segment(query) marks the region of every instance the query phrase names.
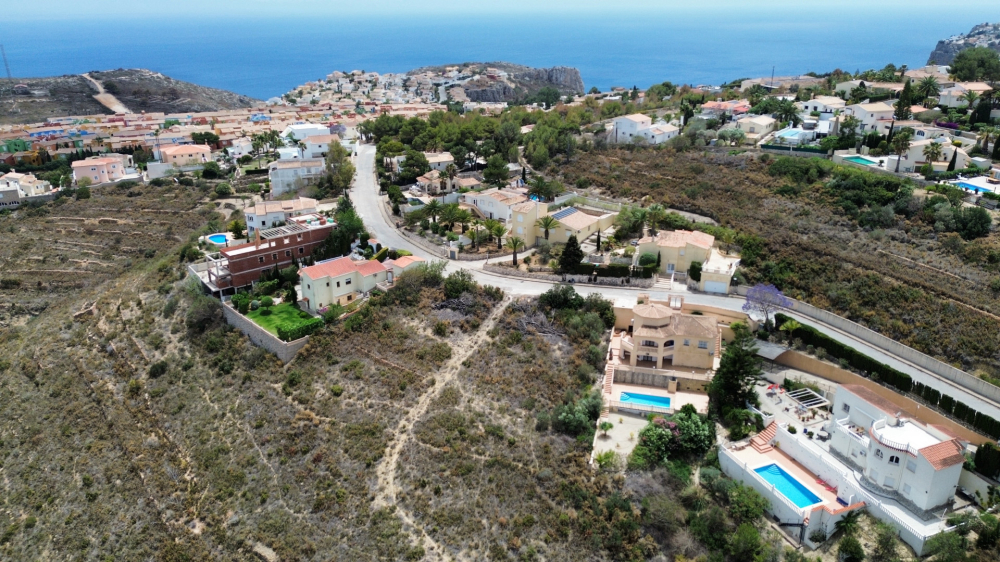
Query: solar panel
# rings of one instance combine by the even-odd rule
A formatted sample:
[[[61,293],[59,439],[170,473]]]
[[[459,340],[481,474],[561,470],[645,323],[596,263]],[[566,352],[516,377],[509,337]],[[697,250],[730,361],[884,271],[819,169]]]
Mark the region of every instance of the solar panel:
[[[577,209],[571,207],[564,209],[558,211],[552,215],[555,220],[560,220],[572,214],[577,212]]]

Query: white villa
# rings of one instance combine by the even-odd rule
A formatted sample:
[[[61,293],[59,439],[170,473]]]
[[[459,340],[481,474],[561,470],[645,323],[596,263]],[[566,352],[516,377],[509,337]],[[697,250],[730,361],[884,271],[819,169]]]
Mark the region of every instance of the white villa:
[[[317,212],[317,200],[303,197],[291,200],[280,200],[259,202],[245,211],[247,230],[251,238],[256,229],[273,228],[293,217]]]
[[[641,139],[650,144],[656,145],[667,141],[679,135],[680,131],[678,127],[664,123],[653,123],[650,117],[640,114],[633,114],[614,119],[610,140],[615,143],[629,143]]]
[[[726,474],[754,488],[769,501],[771,514],[780,525],[809,547],[817,546],[810,538],[817,530],[832,536],[836,523],[848,512],[863,508],[898,531],[901,539],[921,555],[928,539],[945,530],[963,468],[963,443],[939,426],[925,425],[903,417],[900,406],[866,386],[846,384],[837,387],[831,414],[814,415],[815,409],[830,403],[814,394],[812,399],[785,393],[771,398],[778,409],[791,409],[812,421],[813,427],[793,423],[772,421],[765,430],[747,442],[720,445],[720,464]]]
[[[297,159],[295,160],[278,160],[270,164],[268,176],[270,180],[272,197],[286,192],[299,189],[322,175],[325,171],[325,161],[321,159]]]

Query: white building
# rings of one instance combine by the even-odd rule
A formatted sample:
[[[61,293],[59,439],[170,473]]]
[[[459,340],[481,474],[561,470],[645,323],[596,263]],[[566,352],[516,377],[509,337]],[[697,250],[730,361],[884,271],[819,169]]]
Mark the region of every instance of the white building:
[[[298,123],[286,127],[281,133],[281,137],[287,140],[294,139],[298,141],[304,140],[310,136],[322,135],[326,135],[330,134],[329,126],[323,124],[305,123]]]
[[[633,114],[617,118],[613,121],[610,139],[613,143],[630,143],[641,139],[650,144],[660,144],[678,136],[680,129],[675,126],[661,122],[654,124],[650,117],[640,114]]]
[[[326,135],[316,135],[308,137],[302,142],[304,146],[303,150],[305,158],[325,158],[331,144],[336,144],[340,143],[340,137],[336,134],[328,134]]]
[[[302,298],[310,311],[317,312],[332,304],[346,305],[360,296],[372,290],[380,283],[391,283],[394,271],[376,260],[354,261],[348,256],[324,261],[300,270],[300,286]]]
[[[47,181],[41,180],[31,173],[21,174],[13,170],[10,172],[0,176],[0,188],[6,190],[15,189],[20,191],[22,197],[28,197],[45,194],[52,190],[51,184]]]
[[[891,120],[894,113],[894,108],[889,104],[881,102],[870,103],[854,104],[846,107],[846,112],[852,115],[859,120],[861,124],[859,132],[863,133],[878,129],[879,125],[879,120]]]
[[[435,153],[431,153],[425,152],[424,154],[432,170],[436,170],[443,173],[448,165],[454,164],[454,158],[449,152]]]
[[[234,140],[231,146],[227,147],[227,150],[231,158],[237,159],[243,156],[253,154],[253,147],[250,139],[241,137]]]
[[[962,98],[970,91],[981,96],[993,90],[988,84],[977,82],[964,82],[957,83],[952,87],[942,89],[939,93],[939,102],[942,106],[953,108],[967,105],[966,100]]]
[[[476,208],[484,218],[499,220],[506,222],[511,219],[511,208],[517,204],[528,200],[527,196],[517,191],[506,189],[491,188],[480,192],[470,192],[461,195],[460,201]]]
[[[846,106],[846,102],[841,98],[833,96],[816,96],[812,100],[797,102],[798,107],[805,112],[818,112],[821,114],[832,114],[838,110],[844,110]]]
[[[862,386],[856,385],[840,385],[834,403],[830,448],[837,457],[863,474],[867,484],[879,492],[891,495],[913,507],[914,511],[931,512],[945,509],[955,495],[964,460],[963,447],[959,441],[932,426],[925,426],[901,417],[898,406]]]
[[[776,119],[767,115],[751,115],[737,120],[736,127],[744,132],[747,142],[751,144],[755,144],[761,139],[774,131],[778,123]]]
[[[303,149],[296,147],[283,147],[277,149],[278,157],[279,160],[298,160],[303,159]]]
[[[321,159],[299,159],[295,160],[279,160],[270,164],[268,176],[271,184],[271,194],[274,196],[304,187],[321,176],[325,171],[325,161]]]
[[[290,200],[263,201],[256,204],[245,211],[247,229],[251,237],[256,229],[273,228],[293,217],[317,212],[317,200],[309,198],[299,198]]]

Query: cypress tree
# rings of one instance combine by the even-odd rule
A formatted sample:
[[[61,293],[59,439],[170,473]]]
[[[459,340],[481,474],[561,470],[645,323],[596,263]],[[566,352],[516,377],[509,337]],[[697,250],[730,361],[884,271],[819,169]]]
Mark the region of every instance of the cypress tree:
[[[957,149],[953,149],[953,153],[947,169],[950,172],[955,170],[956,168],[957,156]]]
[[[995,140],[992,155],[992,159],[995,160],[1000,160],[1000,140]]]
[[[894,113],[894,119],[901,120],[908,120],[911,116],[910,108],[912,104],[913,93],[912,95],[911,81],[907,80],[904,85],[903,89],[900,94]]]
[[[559,259],[559,264],[560,270],[564,273],[572,273],[581,262],[585,256],[583,251],[580,247],[578,239],[575,235],[571,235],[568,239],[562,254]]]

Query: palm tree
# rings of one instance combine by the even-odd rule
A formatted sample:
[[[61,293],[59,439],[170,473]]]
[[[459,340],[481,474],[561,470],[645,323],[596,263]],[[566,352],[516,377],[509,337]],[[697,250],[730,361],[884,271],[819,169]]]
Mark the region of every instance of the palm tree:
[[[970,90],[961,95],[961,99],[968,104],[968,110],[973,109],[974,104],[979,100],[980,96],[977,92]]]
[[[481,225],[482,224],[480,220],[474,217],[470,214],[470,219],[471,237],[474,248],[478,249],[479,233]]]
[[[518,264],[517,256],[517,252],[524,247],[524,242],[521,238],[514,236],[509,236],[506,240],[505,245],[508,249],[512,250],[513,254],[513,264],[516,268]]]
[[[431,218],[432,222],[437,222],[437,217],[441,214],[442,210],[442,206],[436,199],[432,199],[423,209],[427,216]]]
[[[502,224],[498,221],[494,219],[486,219],[482,221],[482,225],[484,229],[489,235],[489,240],[492,241],[494,236],[495,231],[497,230],[497,226],[502,226]]]
[[[852,536],[856,534],[859,529],[862,510],[859,509],[849,512],[843,516],[843,518],[835,523],[835,532],[842,532],[844,536]]]
[[[544,178],[539,175],[535,175],[529,184],[530,185],[528,193],[536,196],[543,201],[547,199],[550,191],[548,183]]]
[[[942,154],[941,145],[936,142],[931,142],[923,148],[923,155],[928,163],[940,161]]]
[[[726,228],[721,234],[719,238],[725,246],[725,251],[727,255],[730,250],[732,245],[735,243],[736,237],[734,232]]]
[[[544,230],[544,237],[547,241],[549,238],[549,231],[555,229],[558,225],[558,221],[550,215],[547,215],[540,218],[536,221],[536,226]]]
[[[905,131],[902,131],[893,137],[891,145],[892,147],[893,153],[897,155],[897,160],[895,169],[895,173],[899,173],[899,168],[902,157],[909,149],[911,144],[911,136],[909,132]]]
[[[504,225],[500,223],[497,223],[492,230],[492,234],[496,237],[498,246],[497,247],[498,250],[502,249],[502,239],[504,235],[507,231]]]
[[[935,77],[931,76],[927,76],[922,79],[917,86],[917,91],[926,101],[926,98],[939,96],[940,91],[940,87]]]
[[[442,206],[440,212],[440,222],[448,226],[448,230],[452,230],[455,222],[457,222],[459,208],[457,203],[447,204]]]
[[[799,322],[793,319],[791,319],[784,322],[780,328],[781,331],[786,331],[790,338],[795,331],[801,328],[802,326]]]
[[[658,225],[664,221],[667,213],[661,204],[654,204],[647,208],[646,220],[649,226],[652,235],[655,235]]]
[[[458,173],[458,168],[453,164],[448,164],[445,168],[444,173],[445,171],[445,176],[450,180],[448,181],[453,181]]]
[[[778,105],[774,116],[780,121],[788,121],[792,122],[793,126],[798,124],[799,118],[799,108],[790,100],[782,100]]]
[[[1000,131],[1000,128],[989,126],[982,126],[980,130],[982,142],[981,149],[984,154],[989,154],[989,142],[992,136],[994,139]]]

